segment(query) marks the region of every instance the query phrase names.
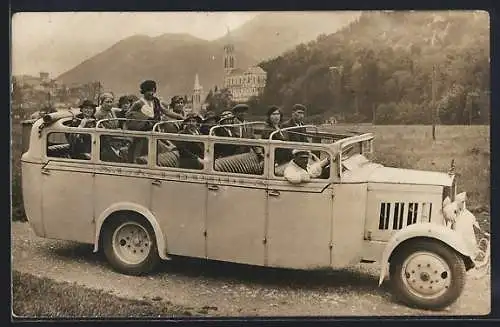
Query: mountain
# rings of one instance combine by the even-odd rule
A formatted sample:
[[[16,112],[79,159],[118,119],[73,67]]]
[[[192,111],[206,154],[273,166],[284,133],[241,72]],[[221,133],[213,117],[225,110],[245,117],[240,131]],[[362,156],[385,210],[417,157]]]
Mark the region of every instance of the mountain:
[[[320,36],[315,41],[300,45],[278,57],[263,62],[259,65],[268,72],[268,82],[261,101],[265,103],[274,103],[289,108],[293,103],[300,102],[310,107],[309,114],[325,117],[333,115],[348,117],[360,121],[373,121],[381,117],[392,123],[430,123],[433,113],[431,109],[440,106],[440,121],[461,124],[475,120],[486,121],[489,109],[488,99],[490,66],[489,61],[490,32],[488,13],[479,11],[403,12],[381,12],[365,12],[357,19],[335,33]],[[433,105],[431,84],[435,85],[435,105]]]
[[[232,31],[227,35],[213,41],[202,40],[186,34],[166,34],[156,37],[137,35],[125,39],[60,75],[57,79],[67,84],[100,80],[105,88],[119,94],[124,93],[137,93],[140,82],[145,79],[156,79],[159,85],[159,94],[166,97],[176,94],[185,94],[192,91],[195,73],[199,73],[199,78],[206,91],[216,85],[221,86],[224,74],[222,67],[223,47],[229,41],[235,45],[236,67],[244,68],[281,53],[302,42],[310,41],[322,33],[327,33],[335,31],[359,14],[350,12],[340,13],[262,13],[239,28]],[[318,24],[318,16],[323,23]]]
[[[342,12],[283,12],[263,13],[257,16],[234,31],[218,40],[219,43],[225,43],[231,40],[238,46],[241,46],[247,54],[254,58],[262,60],[277,56],[301,43],[313,40],[321,34],[329,34],[334,32],[359,16],[360,12],[352,12],[348,11]]]

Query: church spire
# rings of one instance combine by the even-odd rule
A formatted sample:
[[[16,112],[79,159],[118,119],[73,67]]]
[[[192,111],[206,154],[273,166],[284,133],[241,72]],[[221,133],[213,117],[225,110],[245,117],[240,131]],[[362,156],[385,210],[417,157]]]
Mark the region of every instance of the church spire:
[[[199,80],[198,73],[196,73],[195,78],[194,86],[194,90],[197,90],[201,89],[201,84],[200,86]]]
[[[224,47],[224,56],[223,60],[224,68],[225,73],[228,74],[235,68],[235,61],[234,46],[231,41],[230,30],[228,26],[226,24],[227,32],[226,38],[227,38],[226,44]]]

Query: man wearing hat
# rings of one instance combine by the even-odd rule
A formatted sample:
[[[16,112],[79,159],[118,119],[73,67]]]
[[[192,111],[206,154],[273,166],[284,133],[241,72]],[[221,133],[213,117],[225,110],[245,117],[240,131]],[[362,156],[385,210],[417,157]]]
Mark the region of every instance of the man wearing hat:
[[[214,111],[207,111],[202,122],[200,129],[201,134],[205,135],[209,135],[210,129],[214,126],[216,126],[219,118]]]
[[[182,126],[182,131],[180,131],[180,134],[201,135],[199,128],[203,120],[203,118],[199,115],[195,113],[189,113],[184,120]]]
[[[219,116],[218,126],[219,125],[227,125],[234,124],[234,119],[235,117],[231,111],[226,110],[222,112]],[[222,126],[222,127],[215,129],[215,135],[225,137],[235,137],[234,132],[232,128],[227,126]]]
[[[234,124],[241,124],[248,123],[246,116],[249,110],[249,106],[245,104],[237,104],[232,108],[232,112],[235,117]],[[234,133],[234,137],[245,138],[254,138],[253,129],[248,125],[235,126]]]
[[[203,169],[204,161],[204,147],[203,143],[192,141],[171,141],[176,147],[179,151],[180,156],[179,159],[179,167],[187,169]],[[203,119],[201,116],[195,113],[191,113],[186,116],[183,122],[183,128],[179,134],[200,135],[199,126]]]
[[[292,108],[292,115],[291,119],[283,123],[282,128],[295,127],[299,127],[304,125],[303,121],[304,121],[305,114],[307,110],[305,106],[301,104],[295,104]],[[286,132],[288,136],[289,141],[296,142],[308,142],[307,136],[302,133],[306,132],[306,128],[297,128]]]
[[[288,164],[284,171],[284,176],[290,183],[295,184],[299,184],[305,182],[309,182],[311,178],[316,178],[320,176],[322,172],[322,162],[316,162],[310,163],[310,158],[311,154],[307,151],[303,150],[293,150],[292,153],[293,158]]]

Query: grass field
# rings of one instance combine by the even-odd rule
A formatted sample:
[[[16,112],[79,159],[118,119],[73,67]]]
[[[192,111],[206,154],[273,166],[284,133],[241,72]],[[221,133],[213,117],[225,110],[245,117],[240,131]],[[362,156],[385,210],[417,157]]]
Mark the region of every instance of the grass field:
[[[387,166],[447,172],[450,166],[451,160],[455,160],[457,174],[459,178],[458,191],[466,191],[468,196],[468,205],[470,210],[476,213],[488,213],[490,208],[490,126],[437,126],[436,133],[436,141],[432,140],[432,126],[410,125],[389,126],[373,125],[339,125],[339,128],[375,133],[374,160]],[[12,184],[13,190],[13,217],[21,220],[23,215],[20,182],[21,130],[20,122],[13,122],[12,135],[12,148],[13,180]]]
[[[489,212],[490,206],[490,130],[489,126],[436,126],[436,141],[432,139],[432,126],[409,125],[405,126],[359,125],[361,126],[349,126],[349,130],[354,130],[374,133],[375,137],[374,146],[374,160],[387,166],[426,170],[447,172],[453,159],[455,160],[456,170],[458,177],[458,192],[466,191],[468,198],[468,209],[477,213],[482,212]]]
[[[146,299],[142,301],[125,299],[100,291],[89,289],[75,284],[55,282],[51,279],[37,277],[29,274],[13,271],[12,276],[13,313],[18,317],[41,318],[58,318],[87,317],[91,318],[102,317],[119,317],[123,318],[130,317],[136,318],[141,317],[171,317],[205,315],[209,312],[204,308],[197,309],[178,306],[168,302],[157,299]]]

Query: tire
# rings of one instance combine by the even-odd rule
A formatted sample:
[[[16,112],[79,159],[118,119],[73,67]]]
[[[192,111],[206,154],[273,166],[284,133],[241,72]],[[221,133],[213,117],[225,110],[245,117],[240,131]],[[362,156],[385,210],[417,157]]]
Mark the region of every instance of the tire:
[[[102,242],[104,253],[109,263],[115,271],[125,274],[138,276],[152,272],[160,260],[158,253],[155,235],[153,230],[149,224],[145,220],[133,217],[121,217],[112,219],[109,223],[104,226]]]
[[[455,302],[462,292],[465,284],[466,276],[466,271],[464,262],[458,253],[448,246],[438,242],[430,240],[421,240],[406,244],[396,252],[390,263],[390,280],[395,297],[407,305],[432,310],[441,310]]]

